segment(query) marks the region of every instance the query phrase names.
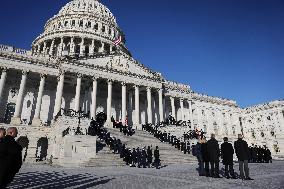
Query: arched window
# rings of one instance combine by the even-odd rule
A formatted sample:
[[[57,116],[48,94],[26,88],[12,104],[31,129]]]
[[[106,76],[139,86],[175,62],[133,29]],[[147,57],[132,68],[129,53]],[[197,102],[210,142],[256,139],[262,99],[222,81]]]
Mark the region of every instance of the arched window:
[[[224,124],[224,134],[227,135],[228,135],[228,131],[227,124]]]
[[[94,29],[97,30],[98,30],[98,24],[97,22],[94,26]]]
[[[91,23],[92,22],[88,21],[87,26],[87,28],[91,28]]]
[[[204,132],[207,133],[207,126],[206,125],[202,126],[204,127]]]
[[[102,31],[104,34],[105,30],[105,26],[102,27]]]
[[[218,126],[216,122],[213,123],[214,132],[217,136],[218,134]]]
[[[83,20],[80,20],[79,25],[79,27],[83,27]]]
[[[67,27],[68,23],[68,21],[65,21],[64,26]]]
[[[232,131],[233,135],[236,135],[236,126],[234,126],[236,125],[232,126]]]
[[[75,25],[75,20],[72,20],[72,27],[76,26]]]

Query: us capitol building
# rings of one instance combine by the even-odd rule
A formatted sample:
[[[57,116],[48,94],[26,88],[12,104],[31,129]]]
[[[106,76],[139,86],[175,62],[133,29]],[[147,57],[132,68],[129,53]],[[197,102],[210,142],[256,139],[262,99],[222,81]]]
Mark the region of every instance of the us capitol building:
[[[112,115],[117,120],[126,121],[140,131],[141,125],[147,123],[155,124],[164,121],[170,114],[178,120],[190,121],[192,128],[199,128],[206,132],[208,136],[214,132],[220,141],[226,135],[232,141],[236,140],[237,134],[242,133],[249,144],[266,145],[275,157],[284,155],[284,100],[279,100],[243,109],[239,107],[235,101],[201,94],[192,90],[189,85],[169,81],[160,73],[153,71],[133,58],[125,43],[125,36],[117,24],[116,19],[107,7],[96,0],[72,0],[61,9],[58,14],[49,19],[44,27],[44,32],[33,41],[31,50],[25,50],[0,44],[0,65],[1,69],[0,90],[0,115],[1,127],[18,126],[21,136],[25,135],[29,138],[30,146],[26,155],[31,158],[35,156],[37,140],[43,137],[47,138],[49,147],[47,156],[55,156],[56,147],[52,146],[57,142],[53,137],[58,125],[54,119],[60,111],[71,109],[77,111],[81,110],[91,118],[95,118],[96,114],[104,111],[107,115],[106,127],[109,127]],[[67,117],[64,123],[67,125],[72,123]],[[118,44],[114,43],[118,38]],[[65,125],[61,123],[61,128]]]

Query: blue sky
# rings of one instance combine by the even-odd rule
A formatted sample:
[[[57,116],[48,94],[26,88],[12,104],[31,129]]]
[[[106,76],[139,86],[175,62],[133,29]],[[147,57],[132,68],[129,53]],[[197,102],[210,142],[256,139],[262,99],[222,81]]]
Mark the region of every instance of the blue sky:
[[[100,0],[103,4],[107,5],[116,17],[119,25],[126,35],[127,45],[135,58],[152,69],[162,73],[165,78],[190,85],[194,91],[220,97],[236,100],[241,107],[262,103],[277,99],[284,99],[284,0],[160,0]],[[69,0],[42,0],[38,1],[32,0],[7,0],[1,2],[0,11],[0,43],[28,49],[34,38],[40,34],[46,21],[55,14],[66,4]]]

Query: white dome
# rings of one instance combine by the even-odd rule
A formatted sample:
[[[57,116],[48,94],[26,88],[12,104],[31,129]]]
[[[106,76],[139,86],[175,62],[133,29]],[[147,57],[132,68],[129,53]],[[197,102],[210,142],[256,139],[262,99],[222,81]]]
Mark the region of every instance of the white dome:
[[[108,8],[96,0],[73,0],[65,5],[59,12],[59,13],[47,21],[44,28],[44,32],[40,36],[36,38],[32,44],[33,51],[40,52],[54,56],[56,56],[60,53],[53,51],[49,53],[45,51],[49,51],[55,47],[56,51],[64,49],[64,47],[60,47],[60,41],[68,38],[71,42],[71,38],[75,38],[75,42],[79,43],[81,39],[81,43],[89,48],[91,42],[94,44],[94,51],[111,51],[114,46],[114,41],[121,37],[122,41],[119,46],[119,49],[129,54],[129,53],[125,46],[124,47],[125,38],[123,33],[118,26],[115,18]],[[103,50],[99,50],[99,48],[103,48]],[[61,48],[60,49],[56,48],[57,47]],[[101,45],[97,44],[100,43]]]

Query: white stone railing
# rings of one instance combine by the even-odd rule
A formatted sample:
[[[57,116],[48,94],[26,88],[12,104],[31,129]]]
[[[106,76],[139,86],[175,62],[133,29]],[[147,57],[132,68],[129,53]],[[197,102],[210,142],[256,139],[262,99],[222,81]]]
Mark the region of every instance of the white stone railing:
[[[0,51],[5,52],[10,52],[23,55],[28,55],[29,53],[27,52],[30,52],[24,49],[17,48],[10,46],[0,44]]]

